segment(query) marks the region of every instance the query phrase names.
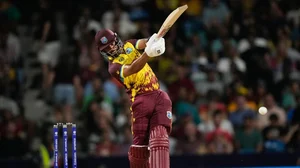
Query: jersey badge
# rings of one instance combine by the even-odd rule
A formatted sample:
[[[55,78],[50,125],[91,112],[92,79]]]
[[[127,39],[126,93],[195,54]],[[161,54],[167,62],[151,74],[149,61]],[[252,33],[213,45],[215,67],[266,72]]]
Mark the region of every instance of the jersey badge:
[[[108,40],[104,35],[100,40],[102,44],[106,44],[108,41]]]
[[[167,118],[172,119],[172,112],[171,111],[167,111]]]
[[[132,48],[126,48],[125,52],[126,50],[126,54],[129,54],[133,51]]]

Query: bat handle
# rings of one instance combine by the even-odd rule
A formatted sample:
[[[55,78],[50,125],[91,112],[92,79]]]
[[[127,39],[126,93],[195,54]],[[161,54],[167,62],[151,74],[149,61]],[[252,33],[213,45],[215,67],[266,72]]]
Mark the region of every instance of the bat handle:
[[[164,37],[165,34],[163,32],[159,32],[157,36],[156,41],[163,37]]]
[[[157,40],[158,39],[164,36],[166,34],[163,32],[159,32],[157,36]]]

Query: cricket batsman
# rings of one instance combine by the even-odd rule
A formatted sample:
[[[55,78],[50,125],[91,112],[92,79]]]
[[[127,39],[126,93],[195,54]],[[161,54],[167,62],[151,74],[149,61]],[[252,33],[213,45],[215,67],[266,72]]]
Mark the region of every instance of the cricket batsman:
[[[123,43],[116,33],[108,29],[104,29],[97,32],[95,36],[95,40],[99,51],[104,58],[108,60],[109,64],[108,69],[109,73],[121,83],[123,84],[126,89],[131,101],[131,112],[133,143],[128,151],[130,166],[132,168],[170,168],[169,149],[169,135],[171,131],[172,123],[172,103],[167,93],[161,90],[156,76],[147,62],[149,58],[159,56],[165,52],[165,42],[164,38],[158,38],[157,34],[153,34],[149,39],[141,39],[129,40]],[[139,52],[143,50],[145,52]]]

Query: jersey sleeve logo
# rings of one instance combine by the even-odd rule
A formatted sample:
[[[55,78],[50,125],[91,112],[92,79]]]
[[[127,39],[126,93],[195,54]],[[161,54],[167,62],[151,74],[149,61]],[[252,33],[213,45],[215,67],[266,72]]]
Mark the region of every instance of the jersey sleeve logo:
[[[132,48],[127,48],[125,49],[126,53],[126,54],[130,54],[133,50]]]

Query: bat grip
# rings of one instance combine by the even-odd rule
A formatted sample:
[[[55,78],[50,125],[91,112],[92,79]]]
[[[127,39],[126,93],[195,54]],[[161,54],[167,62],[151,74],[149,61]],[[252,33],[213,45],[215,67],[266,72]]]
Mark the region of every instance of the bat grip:
[[[163,37],[164,36],[163,32],[160,32],[157,36],[155,40],[156,41]]]
[[[158,40],[160,38],[164,36],[163,32],[162,32],[158,34],[156,40]]]

